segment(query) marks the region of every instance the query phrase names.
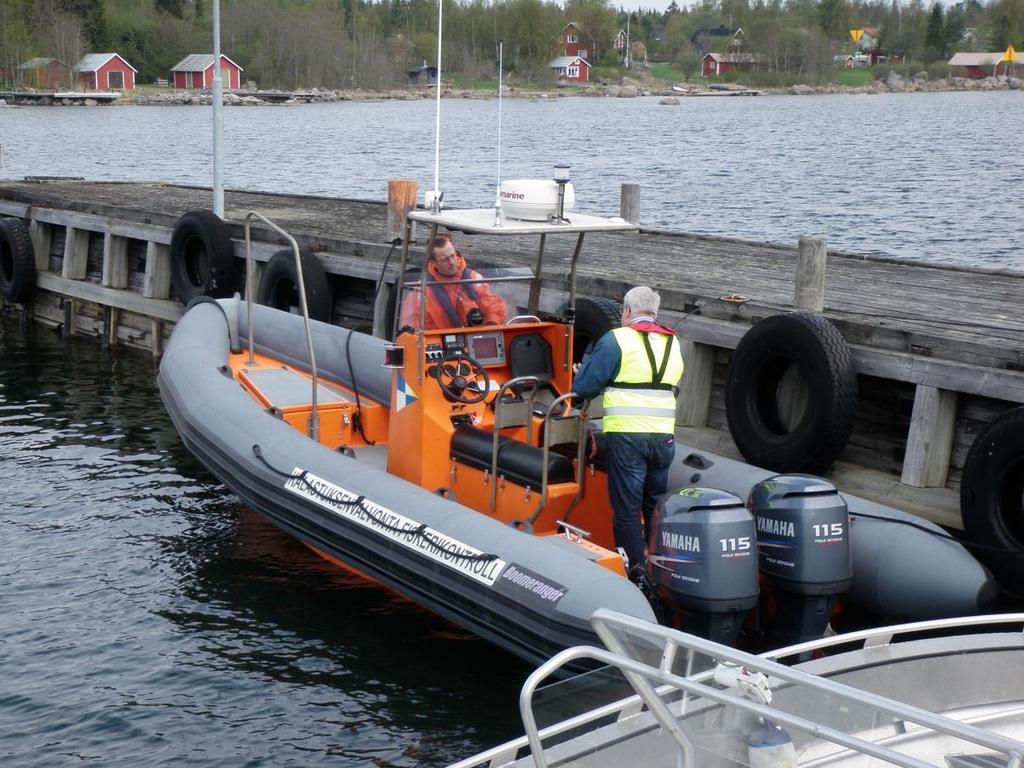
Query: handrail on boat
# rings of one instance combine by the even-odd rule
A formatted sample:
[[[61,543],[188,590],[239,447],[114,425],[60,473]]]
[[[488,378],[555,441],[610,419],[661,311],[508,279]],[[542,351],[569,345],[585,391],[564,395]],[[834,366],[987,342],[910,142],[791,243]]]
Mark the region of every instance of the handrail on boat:
[[[1020,766],[1024,755],[1024,743],[885,697],[877,695],[782,665],[765,655],[756,656],[668,628],[601,608],[593,616],[592,625],[611,651],[585,646],[564,650],[537,669],[525,682],[520,697],[520,710],[527,736],[486,753],[491,759],[510,755],[517,747],[528,745],[535,767],[547,768],[542,740],[636,705],[638,699],[644,702],[659,725],[675,738],[685,765],[692,766],[693,745],[662,696],[675,690],[684,693],[681,714],[685,714],[686,696],[693,695],[725,705],[906,768],[922,768],[930,764],[891,749],[711,686],[713,673],[705,672],[689,678],[671,672],[678,651],[703,655],[795,685],[824,692],[829,695],[1007,755],[1009,768]],[[533,713],[532,698],[540,683],[565,664],[585,657],[619,668],[638,694],[540,731]],[[1024,613],[919,622],[827,639],[837,645],[864,639],[891,637],[901,634],[970,625],[1024,623]],[[616,635],[616,630],[661,646],[661,659],[657,667],[632,657]],[[771,654],[786,656],[802,652],[802,646],[793,646]],[[480,761],[464,765],[482,765]]]
[[[280,235],[290,244],[294,255],[300,307],[303,315],[312,381],[311,412],[308,423],[308,435],[315,440],[319,440],[319,422],[317,396],[318,392],[318,374],[312,337],[312,331],[308,308],[299,248],[296,240],[283,229],[261,214],[255,211],[246,212],[244,225],[246,253],[246,297],[249,338],[249,357],[247,365],[251,366],[255,364],[254,351],[255,332],[253,323],[254,267],[252,258],[250,232],[252,219],[258,219]]]
[[[823,648],[847,645],[864,640],[863,647],[876,647],[884,645],[903,635],[934,631],[997,625],[1018,625],[1017,631],[1024,634],[1024,612],[918,621],[845,633],[761,653],[760,657],[773,660],[795,656]],[[639,695],[633,694],[579,714],[541,729],[537,734],[539,742],[573,731],[614,715],[619,722],[641,713],[643,703]],[[450,768],[495,768],[509,764],[530,747],[529,737],[524,735],[453,764]],[[713,678],[713,669],[693,676],[693,680],[702,681]],[[673,691],[672,685],[661,685],[655,691],[661,696]],[[544,679],[540,676],[537,684]]]

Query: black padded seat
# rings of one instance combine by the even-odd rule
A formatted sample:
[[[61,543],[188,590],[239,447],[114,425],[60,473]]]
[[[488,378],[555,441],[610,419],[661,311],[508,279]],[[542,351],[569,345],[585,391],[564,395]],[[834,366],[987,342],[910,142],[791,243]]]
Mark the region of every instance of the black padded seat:
[[[498,459],[498,472],[508,480],[519,485],[539,490],[542,484],[543,464],[543,449],[502,436],[499,438]],[[451,445],[451,457],[467,465],[483,470],[490,470],[493,445],[493,433],[468,426],[458,426],[452,438]],[[565,456],[550,452],[548,463],[548,483],[553,484],[573,481],[575,477],[571,460]]]

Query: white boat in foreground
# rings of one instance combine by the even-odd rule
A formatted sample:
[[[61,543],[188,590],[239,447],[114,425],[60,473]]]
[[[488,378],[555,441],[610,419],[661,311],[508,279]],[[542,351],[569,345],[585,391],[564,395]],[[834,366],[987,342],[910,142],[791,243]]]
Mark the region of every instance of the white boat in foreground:
[[[588,768],[623,766],[699,768],[898,765],[907,768],[1021,768],[1024,756],[1024,613],[920,622],[835,636],[755,656],[671,629],[601,609],[591,622],[607,648],[577,647],[558,653],[527,679],[519,700],[526,736],[455,764],[453,768],[570,766]],[[586,657],[610,666],[604,670],[540,689],[541,683],[565,664]],[[571,713],[564,711],[568,703],[578,710],[585,690],[620,691],[613,701]],[[562,708],[558,721],[541,728],[540,701]],[[812,659],[786,667],[780,659]],[[612,675],[620,686],[607,684]],[[602,684],[593,675],[606,676]]]

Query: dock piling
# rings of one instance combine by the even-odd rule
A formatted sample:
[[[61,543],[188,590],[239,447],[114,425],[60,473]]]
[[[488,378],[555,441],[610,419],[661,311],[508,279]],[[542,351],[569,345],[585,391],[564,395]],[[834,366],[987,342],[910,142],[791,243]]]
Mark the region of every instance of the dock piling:
[[[798,242],[798,251],[793,304],[795,308],[818,312],[823,310],[824,302],[827,248],[825,238],[808,237],[800,236]]]
[[[403,236],[406,217],[409,211],[415,209],[417,203],[418,187],[416,180],[406,179],[393,179],[388,181],[387,221],[386,227],[388,240]]]
[[[640,185],[635,183],[624,183],[621,185],[620,202],[620,216],[627,221],[635,224],[639,224],[640,216]]]

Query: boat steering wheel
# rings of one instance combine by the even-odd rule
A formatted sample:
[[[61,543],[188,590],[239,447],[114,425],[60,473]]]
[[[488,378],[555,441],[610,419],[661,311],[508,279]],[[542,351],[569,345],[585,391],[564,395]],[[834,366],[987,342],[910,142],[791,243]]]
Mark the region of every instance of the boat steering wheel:
[[[490,378],[483,366],[473,358],[463,352],[456,352],[448,355],[437,365],[434,374],[445,396],[454,401],[466,404],[473,404],[483,401],[490,392]]]

